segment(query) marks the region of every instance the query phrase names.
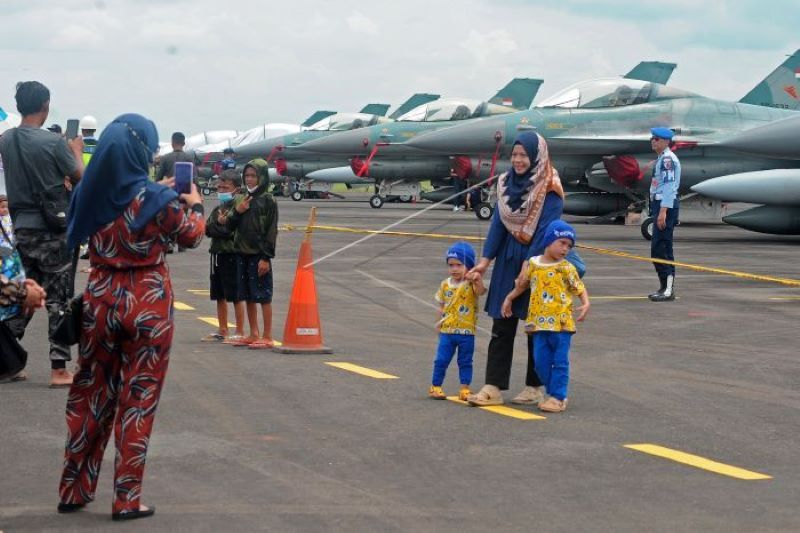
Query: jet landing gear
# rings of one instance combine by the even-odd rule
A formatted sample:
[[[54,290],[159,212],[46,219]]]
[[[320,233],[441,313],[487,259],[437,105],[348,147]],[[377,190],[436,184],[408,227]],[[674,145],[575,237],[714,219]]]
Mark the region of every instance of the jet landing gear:
[[[418,199],[420,195],[421,189],[419,182],[409,182],[402,180],[391,182],[387,180],[383,180],[376,186],[376,193],[368,200],[371,207],[377,209],[382,207],[387,200],[392,200],[391,197],[395,197],[401,202],[405,203],[414,201]]]
[[[642,236],[648,241],[652,240],[653,235],[654,221],[653,217],[648,216],[648,217],[644,219],[640,227]]]

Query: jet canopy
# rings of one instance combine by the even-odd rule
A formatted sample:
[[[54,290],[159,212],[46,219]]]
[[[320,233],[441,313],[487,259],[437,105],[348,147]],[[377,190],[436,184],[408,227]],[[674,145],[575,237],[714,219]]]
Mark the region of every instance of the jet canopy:
[[[296,133],[300,131],[299,126],[291,124],[275,123],[268,123],[248,130],[238,136],[230,141],[230,147],[237,148],[235,147],[244,146],[275,137]]]
[[[336,113],[336,114],[326,117],[306,128],[310,131],[346,131],[374,125],[380,123],[391,122],[391,120],[381,116],[362,113]]]
[[[513,112],[515,110],[504,106],[473,100],[440,99],[418,106],[399,117],[397,121],[424,122],[454,121]]]
[[[662,85],[639,80],[623,78],[601,78],[577,83],[561,91],[539,103],[534,107],[589,108],[607,108],[641,104],[657,100],[694,96],[689,92]]]

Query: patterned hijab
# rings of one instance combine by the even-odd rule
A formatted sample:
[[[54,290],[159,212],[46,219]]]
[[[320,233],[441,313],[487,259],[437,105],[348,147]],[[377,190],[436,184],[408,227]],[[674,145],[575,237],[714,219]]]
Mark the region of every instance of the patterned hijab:
[[[511,167],[497,182],[497,204],[502,223],[511,234],[522,244],[529,244],[536,230],[547,192],[555,192],[563,198],[564,194],[558,174],[551,162],[547,145],[543,137],[534,132],[523,132],[516,139],[514,145],[522,145],[532,162],[531,166],[524,174],[518,175]]]

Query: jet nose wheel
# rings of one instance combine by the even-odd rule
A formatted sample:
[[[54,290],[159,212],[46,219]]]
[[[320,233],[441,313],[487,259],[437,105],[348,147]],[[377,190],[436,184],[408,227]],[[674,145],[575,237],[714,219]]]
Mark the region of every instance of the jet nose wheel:
[[[493,208],[488,202],[484,202],[479,204],[475,212],[477,217],[481,220],[487,220],[492,217],[493,212]]]
[[[374,195],[370,198],[369,203],[371,207],[377,209],[382,207],[384,203],[384,199],[378,194]]]
[[[299,191],[293,191],[291,195],[291,199],[295,201],[301,201],[303,198],[303,193]]]
[[[641,232],[643,237],[648,241],[652,240],[653,235],[654,223],[654,217],[648,217],[641,223]]]

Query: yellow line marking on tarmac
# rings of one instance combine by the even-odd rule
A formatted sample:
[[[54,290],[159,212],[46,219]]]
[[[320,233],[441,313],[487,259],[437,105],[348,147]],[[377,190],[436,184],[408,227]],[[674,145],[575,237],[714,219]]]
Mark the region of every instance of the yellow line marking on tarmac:
[[[201,317],[197,317],[199,321],[200,320],[206,323],[218,328],[219,326],[219,322],[217,318],[215,317],[199,316]],[[228,322],[228,327],[231,328],[235,328],[235,324],[229,323]]]
[[[476,408],[505,416],[506,416],[522,420],[544,420],[546,417],[521,410],[500,405],[498,406],[481,406]],[[469,405],[466,401],[462,401],[456,396],[448,396],[447,400],[464,405]]]
[[[368,368],[345,362],[325,362],[327,365],[358,374],[377,379],[399,379],[399,377]]]
[[[182,302],[176,301],[174,301],[173,305],[176,310],[185,311],[191,311],[195,310],[195,308],[189,305]]]
[[[206,289],[189,289],[186,291],[196,295],[210,295],[210,290]]]
[[[699,456],[664,447],[652,444],[629,444],[624,447],[698,468],[738,479],[747,480],[757,480],[772,479],[771,476],[747,470],[715,461]]]
[[[603,248],[582,244],[576,244],[577,248],[601,254],[651,263],[671,265],[696,271],[730,276],[742,279],[775,283],[790,286],[800,287],[800,279],[783,278],[717,268],[640,256],[617,250]],[[283,225],[279,227],[283,231],[289,231],[313,229],[360,234],[378,234],[392,236],[474,241],[483,241],[484,237],[450,235],[449,234],[407,232],[370,230],[324,225],[315,225],[308,227],[287,225]]]
[[[788,296],[784,297],[771,297],[768,299],[772,300],[781,301],[785,301],[800,300],[800,296]]]

